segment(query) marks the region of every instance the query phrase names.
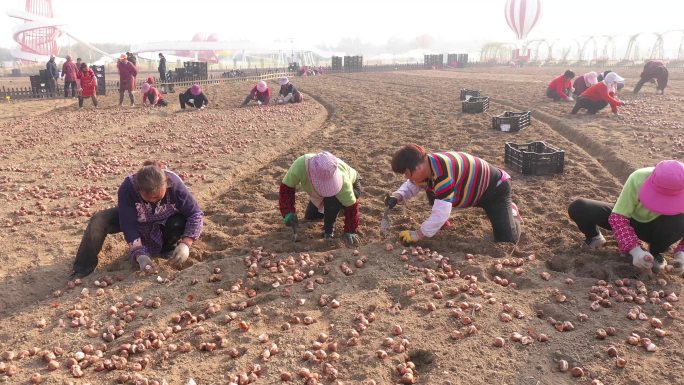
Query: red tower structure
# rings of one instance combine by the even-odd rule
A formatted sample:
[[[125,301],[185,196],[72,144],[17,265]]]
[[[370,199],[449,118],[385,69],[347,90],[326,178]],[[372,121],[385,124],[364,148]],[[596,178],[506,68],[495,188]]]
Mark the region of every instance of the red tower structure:
[[[58,51],[57,39],[61,36],[62,32],[59,27],[45,19],[50,19],[54,18],[51,0],[26,0],[24,25],[14,37],[15,41],[21,46],[20,50],[29,54],[42,55],[56,55]]]

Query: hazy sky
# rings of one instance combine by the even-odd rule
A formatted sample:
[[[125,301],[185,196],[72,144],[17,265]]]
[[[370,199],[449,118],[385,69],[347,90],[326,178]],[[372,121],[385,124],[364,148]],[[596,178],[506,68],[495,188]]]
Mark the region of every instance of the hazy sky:
[[[515,36],[506,23],[503,11],[505,0],[337,0],[296,1],[170,0],[52,0],[54,13],[69,23],[66,28],[79,38],[93,42],[135,43],[171,40],[190,40],[195,33],[217,33],[220,40],[249,39],[263,41],[292,38],[301,44],[335,43],[342,37],[360,38],[367,42],[384,43],[391,37],[411,39],[424,33],[442,39],[460,41],[478,40],[513,41]],[[684,29],[684,2],[680,0],[542,0],[542,17],[528,38],[576,37],[600,34],[628,35],[639,32],[660,32],[673,29]],[[11,30],[22,22],[5,16],[8,9],[24,10],[25,0],[2,0],[0,7],[0,46],[6,47],[15,46]]]

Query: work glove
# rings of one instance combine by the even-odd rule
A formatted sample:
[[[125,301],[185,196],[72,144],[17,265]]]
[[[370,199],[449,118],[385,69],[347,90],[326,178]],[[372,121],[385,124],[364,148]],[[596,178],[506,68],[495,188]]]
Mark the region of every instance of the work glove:
[[[291,212],[286,214],[284,218],[284,222],[285,226],[290,227],[296,227],[298,224],[298,219],[295,213]]]
[[[358,234],[349,232],[344,234],[342,238],[347,246],[351,246],[355,245],[360,244],[360,238]]]
[[[136,260],[139,265],[140,271],[146,273],[151,273],[155,271],[156,270],[154,265],[149,255],[142,254],[137,257]]]
[[[652,269],[654,259],[652,255],[639,246],[637,246],[628,252],[633,258],[633,265],[638,268],[643,269]]]
[[[401,241],[407,244],[416,243],[420,238],[417,232],[412,230],[405,230],[400,232],[400,237]]]
[[[573,97],[569,97],[566,99],[564,99],[568,102],[573,102],[574,100],[574,98]]]
[[[684,251],[680,251],[674,254],[673,263],[673,272],[677,275],[682,275],[684,272]]]
[[[329,239],[333,239],[334,237],[334,233],[330,232],[332,233],[324,233],[324,239],[329,240]]]
[[[170,258],[168,262],[174,265],[180,266],[188,259],[190,250],[189,246],[185,243],[181,242],[175,248]]]
[[[384,203],[389,209],[393,209],[398,203],[398,198],[395,197],[390,195],[386,195],[384,199]]]

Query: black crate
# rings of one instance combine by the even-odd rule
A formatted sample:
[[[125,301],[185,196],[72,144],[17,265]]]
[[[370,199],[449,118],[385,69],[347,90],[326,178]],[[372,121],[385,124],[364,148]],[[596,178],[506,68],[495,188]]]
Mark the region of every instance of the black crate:
[[[47,83],[45,79],[44,79],[39,75],[32,75],[34,76],[30,76],[30,83],[32,88],[38,88],[42,86],[45,87],[47,86]]]
[[[480,92],[479,90],[475,90],[463,89],[460,92],[460,100],[464,100],[468,99],[468,96],[473,97],[478,97],[480,96]]]
[[[481,113],[485,112],[488,108],[489,104],[489,97],[472,97],[467,100],[462,101],[462,112],[467,113]]]
[[[517,144],[509,142],[505,142],[505,163],[516,171],[523,174],[534,175],[542,175],[558,173],[562,173],[564,168],[564,151],[548,145],[541,141],[536,141],[524,144]]]
[[[529,126],[531,122],[531,112],[529,111],[518,113],[516,112],[506,111],[500,115],[492,117],[492,127],[493,129],[505,132],[515,132],[519,131],[525,127]]]

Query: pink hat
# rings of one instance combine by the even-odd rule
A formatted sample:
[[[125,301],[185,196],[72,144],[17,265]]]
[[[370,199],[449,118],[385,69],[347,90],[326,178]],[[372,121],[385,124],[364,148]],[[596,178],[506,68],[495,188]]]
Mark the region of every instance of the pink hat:
[[[259,81],[256,86],[257,90],[260,92],[265,92],[268,88],[268,86],[265,81]]]
[[[278,83],[282,86],[283,86],[289,83],[289,81],[288,77],[283,77],[278,79]]]
[[[639,198],[644,207],[656,213],[663,215],[676,215],[684,212],[684,163],[674,160],[665,160],[658,163],[649,177],[644,182],[639,191]]]
[[[598,75],[597,73],[592,71],[593,72],[589,72],[583,75],[585,82],[588,86],[596,84],[598,81]]]
[[[191,93],[193,96],[197,96],[201,94],[202,93],[202,89],[200,85],[198,84],[193,84],[191,88]]]
[[[343,178],[341,173],[338,168],[338,160],[335,156],[328,152],[322,152],[309,159],[308,171],[308,176],[314,190],[323,197],[331,197],[336,195],[341,190],[343,182]]]
[[[143,83],[142,88],[142,92],[144,93],[148,93],[150,89],[150,84],[148,83]]]

